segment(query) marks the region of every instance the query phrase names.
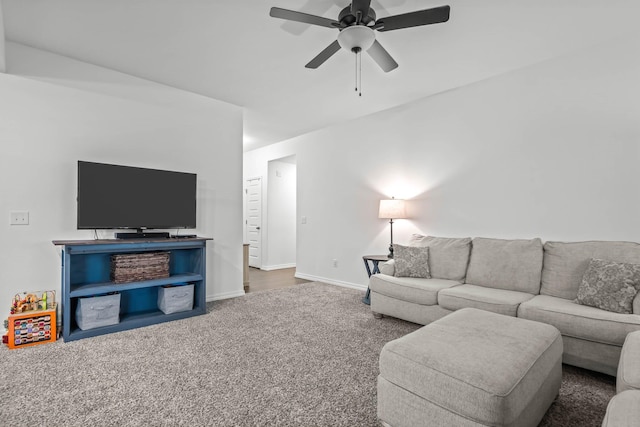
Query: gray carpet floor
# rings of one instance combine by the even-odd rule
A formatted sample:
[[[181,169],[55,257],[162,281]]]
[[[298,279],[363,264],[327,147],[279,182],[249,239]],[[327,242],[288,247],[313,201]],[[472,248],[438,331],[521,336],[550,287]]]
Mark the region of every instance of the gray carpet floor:
[[[0,425],[65,426],[376,426],[376,385],[378,354],[385,343],[417,329],[417,325],[390,318],[373,319],[368,306],[361,303],[362,292],[319,283],[306,283],[291,288],[251,293],[244,297],[210,303],[206,315],[68,343],[59,342],[14,350],[0,348],[0,369],[4,377],[0,384]],[[547,413],[541,426],[600,426],[608,402],[615,392],[615,378],[565,366],[560,396]]]

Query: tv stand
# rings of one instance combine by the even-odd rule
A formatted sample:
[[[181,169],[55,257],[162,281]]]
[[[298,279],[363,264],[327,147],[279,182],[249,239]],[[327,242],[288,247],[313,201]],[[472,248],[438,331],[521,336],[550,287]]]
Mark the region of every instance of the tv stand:
[[[177,240],[172,239],[126,240],[83,240],[53,241],[54,244],[62,247],[62,334],[65,342],[185,318],[206,313],[206,241],[212,239],[199,237],[198,238]],[[149,253],[158,251],[169,252],[169,277],[135,281],[124,283],[115,283],[110,276],[111,256],[118,254]],[[76,311],[80,298],[105,295],[117,291],[121,296],[119,323],[85,330],[80,329],[76,317]],[[159,289],[165,285],[193,284],[194,290],[193,309],[186,311],[166,314],[159,309],[158,304]]]
[[[141,230],[136,231],[138,232],[119,232],[115,233],[115,239],[157,239],[168,238],[170,237],[169,232],[149,232]]]

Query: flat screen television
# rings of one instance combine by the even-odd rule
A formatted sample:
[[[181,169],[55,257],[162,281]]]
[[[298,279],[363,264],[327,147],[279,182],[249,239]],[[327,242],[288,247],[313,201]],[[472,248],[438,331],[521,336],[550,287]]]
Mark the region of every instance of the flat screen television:
[[[161,229],[196,228],[196,200],[197,174],[90,162],[78,160],[77,229],[135,229],[139,232],[145,229]]]

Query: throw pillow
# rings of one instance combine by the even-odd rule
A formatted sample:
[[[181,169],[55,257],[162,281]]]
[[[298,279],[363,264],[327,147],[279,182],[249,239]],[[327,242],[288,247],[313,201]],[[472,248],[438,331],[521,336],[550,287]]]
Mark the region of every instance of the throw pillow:
[[[613,312],[629,314],[633,312],[632,305],[634,298],[640,289],[640,264],[622,263],[598,259],[591,259],[588,267],[584,274],[578,293],[576,301],[580,304],[591,306]]]
[[[431,278],[429,268],[429,247],[411,247],[394,244],[394,265],[395,267],[394,276],[399,277]]]

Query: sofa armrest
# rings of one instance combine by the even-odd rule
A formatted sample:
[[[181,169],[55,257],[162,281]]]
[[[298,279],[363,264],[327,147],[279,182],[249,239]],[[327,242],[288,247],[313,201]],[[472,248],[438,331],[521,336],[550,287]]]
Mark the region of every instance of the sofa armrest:
[[[635,297],[632,304],[632,312],[635,314],[640,314],[640,292],[638,292]]]
[[[394,260],[392,259],[383,263],[379,264],[379,269],[381,274],[389,275],[390,276],[394,276],[395,271]],[[640,304],[640,300],[639,303]],[[640,305],[639,306],[640,309]]]

